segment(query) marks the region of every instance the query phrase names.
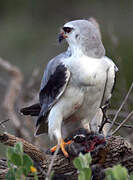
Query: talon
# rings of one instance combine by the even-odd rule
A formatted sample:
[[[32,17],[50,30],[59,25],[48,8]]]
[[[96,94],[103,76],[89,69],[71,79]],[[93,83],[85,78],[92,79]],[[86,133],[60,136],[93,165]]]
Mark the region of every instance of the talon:
[[[60,146],[61,150],[66,158],[68,158],[69,155],[68,154],[66,150],[65,151],[65,146],[71,144],[73,142],[71,140],[67,142],[66,142],[62,139],[61,138]],[[55,152],[57,148],[57,145],[53,147],[49,150],[52,152]]]
[[[55,152],[57,148],[57,145],[53,147],[49,150],[52,152]]]

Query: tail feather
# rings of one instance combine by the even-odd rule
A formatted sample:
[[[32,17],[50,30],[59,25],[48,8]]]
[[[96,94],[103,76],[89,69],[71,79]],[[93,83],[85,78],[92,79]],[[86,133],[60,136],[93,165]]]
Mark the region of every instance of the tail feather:
[[[38,116],[39,116],[41,108],[40,104],[38,103],[31,106],[27,107],[21,109],[20,112],[24,115]]]
[[[43,121],[39,124],[38,125],[36,128],[36,131],[34,135],[37,136],[48,132],[48,126],[47,119],[45,117],[41,117],[43,118]]]
[[[42,104],[41,109],[36,122],[36,127],[43,122],[44,119],[46,119],[49,111],[48,106],[47,104]]]
[[[47,116],[45,115],[44,117],[43,113],[40,113],[37,119],[36,124],[36,129],[35,136],[39,136],[38,135],[46,133],[48,130]]]
[[[36,129],[35,136],[39,136],[38,135],[46,133],[48,131],[47,118],[48,113],[47,111],[48,107],[47,109],[45,104],[42,105],[42,108],[38,102],[37,104],[31,105],[33,106],[26,107],[21,109],[20,112],[24,115],[38,116],[36,123]]]

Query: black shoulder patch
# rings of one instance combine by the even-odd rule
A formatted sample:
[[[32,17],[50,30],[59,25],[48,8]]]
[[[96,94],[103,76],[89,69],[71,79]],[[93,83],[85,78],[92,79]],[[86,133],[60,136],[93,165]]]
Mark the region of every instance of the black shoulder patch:
[[[63,93],[65,89],[69,79],[70,75],[70,73],[65,65],[61,64],[59,64],[56,68],[53,74],[50,75],[48,81],[47,80],[47,84],[44,85],[43,89],[41,89],[39,96],[40,100],[41,108],[40,114],[38,119],[36,125],[37,126],[41,123],[43,119],[42,117],[46,116],[48,112],[51,108],[53,106]]]
[[[58,95],[60,93],[61,89],[66,82],[66,72],[67,68],[63,65],[58,65],[60,66],[57,66],[55,71],[53,75],[52,73],[47,83],[44,87],[40,92],[40,104],[42,105],[44,102],[49,104],[49,101],[53,101]]]

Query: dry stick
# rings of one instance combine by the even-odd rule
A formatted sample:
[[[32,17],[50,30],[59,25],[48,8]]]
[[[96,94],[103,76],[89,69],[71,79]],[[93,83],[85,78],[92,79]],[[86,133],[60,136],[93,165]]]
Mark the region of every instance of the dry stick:
[[[129,129],[133,129],[133,126],[129,125],[125,125],[127,124],[123,125],[122,126],[122,127],[129,128]],[[115,122],[114,125],[116,126],[118,126],[122,123],[119,123]],[[112,123],[112,121],[110,120],[106,121],[109,123]]]
[[[1,126],[5,128],[5,126],[3,124],[7,122],[8,120],[9,122],[9,119],[5,119],[7,120],[4,120],[0,122],[0,126]]]
[[[47,174],[45,180],[49,180],[50,175],[54,162],[60,147],[58,143],[57,147],[56,151],[55,151],[52,159],[50,164],[48,168]]]
[[[123,111],[121,111],[118,116],[118,117],[125,118],[127,117],[128,113],[129,112]],[[108,115],[112,115],[115,116],[115,115],[118,110],[113,109],[109,109],[108,111]],[[132,119],[133,119],[133,118],[132,117]],[[112,124],[112,121],[111,122]]]
[[[131,111],[127,117],[128,118],[125,118],[121,124],[110,134],[113,135],[123,126],[124,122],[125,123],[130,119],[133,114],[133,111]]]
[[[133,86],[133,81],[126,96],[123,101],[116,114],[115,115],[115,116],[109,129],[107,133],[108,136],[117,118],[119,113],[123,107],[126,102],[128,98],[130,93],[131,93]]]

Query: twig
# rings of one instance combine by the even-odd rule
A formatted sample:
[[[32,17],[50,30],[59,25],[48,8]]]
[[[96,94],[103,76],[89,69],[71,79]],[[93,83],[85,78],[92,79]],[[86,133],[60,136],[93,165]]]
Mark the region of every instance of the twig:
[[[122,125],[122,127],[129,128],[129,129],[133,129],[133,126],[129,125]],[[118,126],[122,123],[119,123],[115,122],[114,125]],[[112,121],[108,119],[107,123],[112,123]]]
[[[4,127],[5,128],[3,125],[5,123],[8,121],[9,121],[9,119],[5,119],[7,120],[4,120],[0,122],[0,126]]]
[[[115,115],[115,116],[109,129],[107,133],[109,135],[110,132],[117,118],[119,113],[123,107],[126,102],[128,98],[130,93],[131,93],[133,86],[133,81],[132,83],[127,94],[124,99],[116,114]]]
[[[133,114],[133,111],[131,111],[127,117],[127,118],[123,120],[123,122],[110,134],[113,135],[123,126],[123,124],[127,122]]]
[[[102,121],[100,125],[99,130],[98,132],[101,133],[105,124],[108,122],[108,118],[106,113],[108,105],[105,105],[105,107],[101,108],[103,115]]]
[[[118,117],[125,118],[127,117],[128,113],[129,112],[123,111],[121,111],[118,116]],[[107,114],[113,116],[111,115],[115,116],[115,115],[118,110],[113,109],[109,109],[107,113]],[[132,117],[132,119],[133,119],[133,118]],[[112,124],[112,121],[111,122]]]
[[[50,164],[48,168],[47,174],[45,180],[49,180],[50,179],[50,175],[52,171],[52,169],[54,162],[59,150],[60,146],[58,144],[57,147],[56,151],[55,151],[52,159]]]

